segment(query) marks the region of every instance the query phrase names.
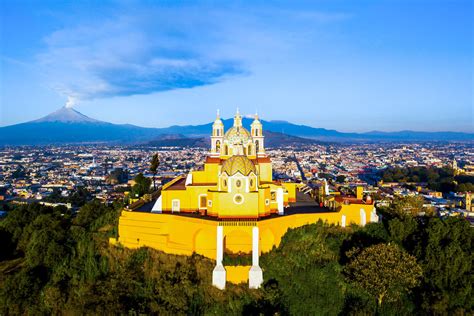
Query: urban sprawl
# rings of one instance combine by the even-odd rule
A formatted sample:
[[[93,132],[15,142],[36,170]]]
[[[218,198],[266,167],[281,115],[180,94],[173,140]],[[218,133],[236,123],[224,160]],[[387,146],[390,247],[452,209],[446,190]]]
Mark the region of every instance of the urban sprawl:
[[[74,210],[78,208],[77,201],[82,197],[88,199],[96,198],[106,203],[133,198],[130,194],[136,176],[141,173],[146,177],[154,177],[150,170],[150,160],[154,153],[158,153],[160,162],[156,176],[157,187],[177,176],[201,168],[200,164],[208,153],[208,148],[181,148],[175,147],[159,148],[128,146],[86,145],[63,146],[7,147],[0,149],[0,202],[26,203],[37,202],[48,205],[62,205]],[[364,194],[369,194],[374,197],[378,206],[386,205],[396,196],[422,196],[425,204],[441,216],[459,216],[472,217],[469,193],[452,191],[442,192],[430,188],[427,182],[416,179],[400,181],[384,177],[384,171],[391,170],[415,168],[445,168],[455,175],[474,176],[474,151],[471,143],[373,143],[371,144],[327,144],[269,149],[267,152],[272,160],[274,168],[274,178],[281,181],[302,181],[315,191],[323,184],[328,183],[331,191],[349,190],[357,186],[364,186]]]

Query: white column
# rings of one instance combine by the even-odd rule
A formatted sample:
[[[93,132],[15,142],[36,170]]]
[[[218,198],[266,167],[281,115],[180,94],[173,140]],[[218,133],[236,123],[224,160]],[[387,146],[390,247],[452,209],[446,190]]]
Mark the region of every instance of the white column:
[[[252,228],[252,266],[249,272],[249,288],[256,289],[260,287],[263,282],[263,274],[262,270],[259,266],[259,229],[257,226]]]
[[[379,217],[376,212],[376,208],[374,207],[371,212],[371,216],[370,221],[373,222],[377,222],[379,221]]]
[[[362,207],[360,210],[360,226],[365,226],[366,224],[366,214],[364,209]]]
[[[346,227],[346,215],[342,215],[341,220],[341,227]]]
[[[278,211],[278,215],[283,215],[284,213],[284,193],[282,188],[278,188],[276,192],[277,205]]]
[[[222,265],[223,257],[223,226],[218,225],[217,228],[216,247],[216,264],[221,265]]]
[[[212,285],[222,290],[225,289],[226,279],[226,271],[222,263],[223,257],[223,226],[217,225],[216,250],[216,265],[213,271],[212,280]]]

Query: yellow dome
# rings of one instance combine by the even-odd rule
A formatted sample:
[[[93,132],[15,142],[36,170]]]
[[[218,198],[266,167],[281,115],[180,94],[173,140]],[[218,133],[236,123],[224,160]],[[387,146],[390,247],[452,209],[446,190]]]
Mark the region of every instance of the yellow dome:
[[[230,177],[238,172],[246,176],[250,174],[251,172],[256,173],[256,170],[255,166],[251,160],[250,160],[245,156],[240,155],[236,155],[231,157],[224,162],[222,166],[221,172],[226,172]]]
[[[224,138],[228,140],[233,144],[238,143],[246,143],[250,138],[250,134],[244,127],[238,126],[233,126],[226,132]]]

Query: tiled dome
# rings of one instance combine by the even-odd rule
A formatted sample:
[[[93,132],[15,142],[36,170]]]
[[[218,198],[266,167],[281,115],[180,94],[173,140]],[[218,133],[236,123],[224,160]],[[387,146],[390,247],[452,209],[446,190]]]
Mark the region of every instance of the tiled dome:
[[[246,176],[250,174],[252,172],[256,174],[256,170],[255,166],[252,161],[245,156],[240,155],[236,155],[234,156],[233,156],[228,159],[223,163],[221,171],[227,173],[227,175],[231,176],[237,173],[238,172]]]

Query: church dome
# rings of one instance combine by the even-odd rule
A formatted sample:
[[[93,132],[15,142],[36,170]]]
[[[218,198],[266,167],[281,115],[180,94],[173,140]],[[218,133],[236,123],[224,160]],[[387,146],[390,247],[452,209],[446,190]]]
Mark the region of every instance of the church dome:
[[[245,176],[247,176],[252,172],[256,174],[256,170],[255,166],[252,161],[245,156],[239,155],[235,155],[224,161],[221,171],[227,173],[227,175],[231,176],[239,172]]]
[[[250,140],[250,134],[248,130],[241,126],[233,126],[226,132],[224,138],[228,140],[230,143],[235,144],[240,144],[240,143],[244,144]]]

